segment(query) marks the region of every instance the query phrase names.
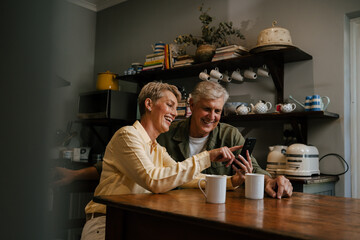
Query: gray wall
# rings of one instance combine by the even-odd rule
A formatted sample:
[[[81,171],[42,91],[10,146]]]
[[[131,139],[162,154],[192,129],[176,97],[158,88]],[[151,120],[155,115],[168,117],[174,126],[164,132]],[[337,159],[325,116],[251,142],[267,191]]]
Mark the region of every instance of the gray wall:
[[[57,129],[65,131],[69,122],[76,119],[78,98],[79,93],[95,90],[95,83],[92,81],[94,77],[95,41],[96,25],[96,13],[82,7],[75,5],[64,0],[57,0],[54,7],[52,40],[53,50],[52,55],[53,79],[55,86],[52,90],[51,97],[53,114],[52,123],[53,129],[52,129],[54,136]],[[60,87],[56,86],[58,82],[63,80],[69,82],[70,86]],[[73,131],[78,131],[77,126],[73,126]]]
[[[294,45],[313,56],[313,60],[303,62],[287,64],[285,68],[285,99],[290,94],[300,101],[304,101],[305,96],[315,93],[325,96],[329,96],[331,100],[328,110],[340,114],[340,119],[332,121],[313,121],[309,123],[308,143],[316,146],[319,150],[321,156],[331,152],[345,156],[344,142],[344,122],[344,70],[345,46],[344,37],[347,21],[346,14],[360,10],[360,2],[356,0],[323,0],[311,1],[279,0],[269,1],[261,0],[195,1],[191,0],[175,1],[160,1],[130,0],[97,13],[95,61],[95,73],[109,70],[120,74],[129,67],[132,62],[144,62],[146,54],[152,53],[151,44],[157,41],[172,42],[177,35],[189,33],[196,34],[200,32],[200,26],[198,6],[205,1],[205,7],[211,7],[210,14],[215,18],[215,22],[226,20],[233,21],[234,25],[240,28],[247,39],[237,43],[249,48],[255,46],[258,34],[262,30],[271,26],[272,20],[277,20],[279,26],[286,28],[290,31]],[[228,89],[232,97],[247,95],[255,102],[260,99],[275,102],[273,91],[274,87],[270,79],[261,79],[236,85],[229,83]],[[267,146],[281,143],[279,136],[282,126],[275,126],[276,131],[269,130],[273,125],[265,122],[260,128],[249,133],[258,137],[260,141],[256,149],[256,156],[262,167],[266,165]],[[341,177],[336,186],[336,194],[340,196],[350,196],[350,177],[346,175]],[[321,171],[340,171],[342,166],[336,161],[321,165]]]

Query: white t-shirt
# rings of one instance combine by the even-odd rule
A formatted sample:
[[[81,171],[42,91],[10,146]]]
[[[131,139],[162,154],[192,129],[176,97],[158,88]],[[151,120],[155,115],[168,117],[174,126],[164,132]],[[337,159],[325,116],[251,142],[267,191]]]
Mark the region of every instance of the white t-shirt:
[[[190,150],[189,154],[191,154],[187,157],[190,157],[199,153],[203,151],[209,135],[206,136],[201,138],[194,138],[190,136],[189,137],[189,148]]]

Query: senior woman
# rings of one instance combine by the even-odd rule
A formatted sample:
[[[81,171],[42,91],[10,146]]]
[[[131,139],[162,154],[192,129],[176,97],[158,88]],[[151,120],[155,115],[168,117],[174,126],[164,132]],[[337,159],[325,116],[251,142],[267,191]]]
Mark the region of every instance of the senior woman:
[[[199,153],[181,162],[174,161],[167,152],[165,148],[161,146],[156,142],[156,138],[162,133],[168,131],[171,124],[177,115],[177,105],[181,95],[175,86],[164,83],[156,82],[150,82],[143,87],[139,95],[138,100],[141,117],[140,122],[136,121],[132,126],[125,126],[118,130],[107,145],[103,161],[103,168],[99,184],[96,189],[94,195],[132,194],[141,193],[161,193],[166,192],[190,181],[199,176],[201,171],[211,166],[211,161],[222,162],[228,161],[228,166],[234,161],[235,157],[232,152],[241,148],[241,146],[237,146],[229,148],[225,147]],[[105,239],[105,217],[106,209],[105,205],[100,204],[90,201],[87,205],[85,209],[87,220],[82,233],[82,240]]]

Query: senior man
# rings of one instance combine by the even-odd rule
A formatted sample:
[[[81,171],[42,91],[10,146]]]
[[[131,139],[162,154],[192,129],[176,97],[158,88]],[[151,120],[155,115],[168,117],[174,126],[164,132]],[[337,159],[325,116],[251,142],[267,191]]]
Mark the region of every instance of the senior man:
[[[209,81],[203,81],[198,83],[191,94],[189,102],[192,113],[191,117],[182,121],[174,122],[171,126],[169,131],[160,135],[156,140],[167,149],[168,153],[177,161],[181,161],[193,155],[205,150],[209,150],[225,146],[229,147],[244,144],[245,140],[237,128],[225,123],[220,123],[221,114],[225,103],[229,96],[226,90],[220,84]],[[252,162],[252,172],[257,173],[265,174],[265,193],[274,198],[291,197],[293,188],[289,180],[283,176],[273,177],[259,166],[255,158],[252,156],[247,160]],[[234,175],[234,170],[222,163],[212,163],[211,167],[202,172],[208,174],[228,175],[230,176]],[[245,171],[240,179],[244,181],[245,175]],[[238,156],[240,152],[239,149],[234,156]]]

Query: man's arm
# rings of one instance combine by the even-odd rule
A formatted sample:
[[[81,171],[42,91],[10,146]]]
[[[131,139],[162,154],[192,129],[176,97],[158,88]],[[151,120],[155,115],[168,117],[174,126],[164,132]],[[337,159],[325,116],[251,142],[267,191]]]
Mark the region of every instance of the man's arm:
[[[93,166],[77,170],[74,170],[60,167],[56,167],[54,170],[54,177],[55,181],[53,183],[54,186],[63,186],[79,180],[99,180],[102,168],[102,162],[99,162]]]
[[[291,183],[286,177],[282,176],[277,176],[276,178],[272,178],[266,175],[265,176],[265,192],[271,197],[280,199],[283,197],[291,197],[293,190],[292,184]]]
[[[263,174],[265,175],[265,191],[270,197],[282,199],[280,198],[285,197],[291,197],[293,189],[291,182],[285,177],[283,176],[277,176],[276,178],[272,178],[271,174],[261,168],[254,157],[252,156],[251,155],[251,160],[253,168],[253,172]],[[240,132],[237,129],[237,133],[234,135],[235,141],[234,145],[239,145],[244,144],[245,140]]]

